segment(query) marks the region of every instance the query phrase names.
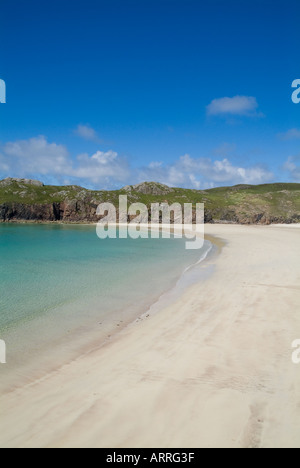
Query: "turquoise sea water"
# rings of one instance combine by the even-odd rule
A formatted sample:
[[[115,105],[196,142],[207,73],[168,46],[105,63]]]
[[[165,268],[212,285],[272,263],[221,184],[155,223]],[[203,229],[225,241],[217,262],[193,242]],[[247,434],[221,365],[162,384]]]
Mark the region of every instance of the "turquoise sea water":
[[[206,243],[202,251],[186,251],[184,239],[113,239],[101,240],[97,238],[95,226],[39,225],[0,225],[0,338],[7,342],[7,367],[16,371],[29,361],[33,361],[37,355],[48,363],[56,353],[69,351],[70,355],[76,350],[75,337],[81,337],[77,344],[82,344],[87,335],[92,335],[100,339],[107,338],[113,331],[136,318],[145,311],[167,290],[174,287],[178,279],[189,266],[198,262],[202,255],[210,246]],[[0,378],[4,371],[1,366]]]

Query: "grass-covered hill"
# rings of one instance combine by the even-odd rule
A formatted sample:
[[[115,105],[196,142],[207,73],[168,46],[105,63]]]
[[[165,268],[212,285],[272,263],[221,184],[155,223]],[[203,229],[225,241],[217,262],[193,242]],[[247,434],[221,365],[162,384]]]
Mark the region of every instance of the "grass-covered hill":
[[[35,221],[46,222],[50,221],[71,222],[95,222],[99,219],[96,214],[97,205],[103,202],[111,202],[118,206],[118,196],[127,194],[129,203],[140,202],[150,207],[151,203],[160,202],[175,203],[205,203],[205,216],[206,222],[230,222],[248,224],[292,223],[300,222],[300,184],[271,184],[255,186],[245,185],[212,189],[203,191],[175,188],[171,188],[154,182],[125,187],[118,191],[98,191],[88,190],[78,186],[45,186],[41,182],[23,179],[6,179],[0,182],[0,222],[19,221]]]

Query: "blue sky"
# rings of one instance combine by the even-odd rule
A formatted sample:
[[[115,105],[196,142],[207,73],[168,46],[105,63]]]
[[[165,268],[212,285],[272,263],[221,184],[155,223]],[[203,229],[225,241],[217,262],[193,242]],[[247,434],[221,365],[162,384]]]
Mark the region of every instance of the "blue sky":
[[[291,100],[293,80],[300,78],[299,52],[300,48],[300,2],[276,0],[96,0],[42,0],[11,0],[1,4],[1,42],[0,79],[6,80],[7,104],[0,104],[0,179],[8,176],[38,178],[46,183],[61,184],[76,183],[87,187],[112,189],[146,180],[156,180],[170,185],[201,189],[223,185],[280,181],[300,182],[300,104],[296,105]]]

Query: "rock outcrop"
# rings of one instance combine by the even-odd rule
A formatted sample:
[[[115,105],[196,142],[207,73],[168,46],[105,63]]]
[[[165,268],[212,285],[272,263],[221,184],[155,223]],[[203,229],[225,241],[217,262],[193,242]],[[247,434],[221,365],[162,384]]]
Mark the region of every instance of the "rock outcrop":
[[[122,189],[123,190],[129,193],[131,192],[135,192],[140,193],[146,195],[166,195],[174,192],[174,189],[171,188],[166,185],[154,182],[145,182],[132,186],[127,186]]]
[[[0,180],[0,185],[1,187],[5,187],[9,186],[14,183],[20,184],[25,186],[27,185],[31,185],[37,187],[43,187],[44,185],[43,183],[37,180],[29,179],[11,178],[7,178],[1,181]]]
[[[99,218],[96,214],[97,206],[99,205],[86,201],[71,200],[59,203],[29,205],[17,203],[8,203],[0,204],[0,221],[4,222],[19,221],[53,222],[54,221],[82,223],[97,222]]]

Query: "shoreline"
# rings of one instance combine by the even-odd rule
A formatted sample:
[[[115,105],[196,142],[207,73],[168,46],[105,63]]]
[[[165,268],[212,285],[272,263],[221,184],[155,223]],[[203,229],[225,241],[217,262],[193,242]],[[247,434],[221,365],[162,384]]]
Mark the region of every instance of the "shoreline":
[[[213,262],[216,255],[220,254],[224,245],[221,240],[212,236],[205,236],[205,241],[209,241],[211,244],[211,248],[204,254],[204,258],[202,257],[196,262],[187,267],[181,274],[174,286],[164,292],[136,319],[127,324],[125,328],[132,326],[140,321],[159,313],[169,306],[175,303],[184,294],[196,284],[199,284],[209,276],[213,274],[212,270],[206,273],[207,266]],[[187,278],[190,273],[194,272],[198,268],[196,279],[191,277]],[[201,272],[200,269],[204,268]],[[169,304],[166,304],[167,300]]]
[[[28,220],[16,220],[18,219],[6,221],[0,220],[0,224],[7,225],[12,225],[17,224],[24,225],[28,224],[30,225],[34,224],[41,225],[71,225],[96,226],[99,222],[91,221],[64,221],[56,220],[58,221]],[[204,223],[205,226],[219,226],[217,225],[226,226],[259,226],[288,227],[290,226],[295,227],[300,226],[300,223],[297,221],[290,223],[239,223],[230,221],[226,222],[223,220],[215,220],[217,221]],[[119,223],[115,223],[115,225],[119,226]],[[114,225],[114,222],[109,224]],[[197,226],[194,223],[193,226]],[[171,227],[175,225],[171,225]]]
[[[133,326],[124,329],[102,347],[92,351],[25,388],[19,389],[3,397],[0,412],[0,447],[173,447],[297,447],[300,442],[300,412],[297,398],[300,388],[300,368],[291,363],[291,341],[300,337],[300,298],[299,233],[289,227],[220,225],[206,225],[206,234],[219,238],[222,246],[222,253],[211,260],[215,268],[213,275],[207,277],[203,283],[192,286],[172,305]]]
[[[134,315],[125,313],[127,309],[114,312],[112,317],[106,314],[101,320],[101,329],[89,328],[85,326],[86,330],[82,332],[76,329],[73,334],[68,336],[68,342],[64,346],[64,355],[60,356],[61,339],[53,335],[53,340],[58,350],[53,349],[49,355],[44,348],[39,349],[39,357],[32,356],[34,361],[22,366],[18,364],[14,371],[9,371],[2,376],[2,384],[0,380],[0,393],[1,397],[7,395],[12,391],[20,389],[29,386],[37,380],[44,377],[85,355],[104,346],[109,343],[125,329],[134,325],[148,318],[155,313],[159,313],[168,303],[175,303],[179,296],[193,285],[195,281],[187,271],[198,269],[196,273],[196,281],[201,281],[201,263],[205,262],[214,252],[210,250],[205,253],[205,258],[197,261],[181,272],[180,276],[177,277],[172,286],[150,300],[150,298],[145,298],[145,304],[141,305]],[[33,323],[29,322],[28,329],[25,321],[25,330],[23,325],[18,325],[16,329],[12,328],[9,332],[12,337],[15,334],[26,333],[26,337],[30,339],[31,327],[38,333],[38,327],[37,322]],[[90,224],[85,226],[90,227]]]

